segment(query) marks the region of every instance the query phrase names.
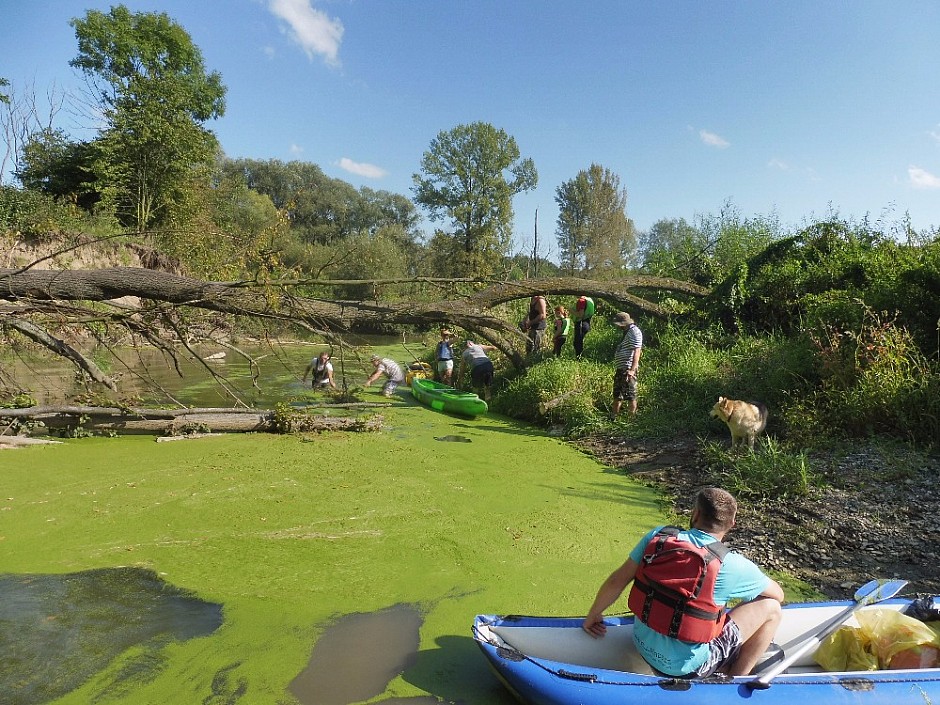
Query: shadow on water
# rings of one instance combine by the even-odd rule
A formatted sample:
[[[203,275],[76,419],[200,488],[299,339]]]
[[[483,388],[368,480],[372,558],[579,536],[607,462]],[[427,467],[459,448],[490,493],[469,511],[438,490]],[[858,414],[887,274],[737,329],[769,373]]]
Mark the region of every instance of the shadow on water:
[[[385,691],[390,681],[412,666],[416,660],[419,646],[419,631],[424,618],[414,605],[399,604],[387,609],[372,613],[357,613],[344,616],[329,626],[316,642],[308,665],[289,686],[290,691],[303,705],[348,705],[376,697]],[[431,697],[416,697],[381,701],[382,705],[438,705],[439,701]]]
[[[222,625],[222,606],[200,600],[188,592],[165,583],[153,571],[135,568],[108,568],[61,575],[0,575],[0,694],[15,694],[14,701],[19,705],[34,705],[55,699],[77,688],[131,647],[138,647],[141,652],[121,668],[117,681],[108,689],[119,691],[153,679],[163,668],[161,649],[170,641],[181,641],[211,634]]]

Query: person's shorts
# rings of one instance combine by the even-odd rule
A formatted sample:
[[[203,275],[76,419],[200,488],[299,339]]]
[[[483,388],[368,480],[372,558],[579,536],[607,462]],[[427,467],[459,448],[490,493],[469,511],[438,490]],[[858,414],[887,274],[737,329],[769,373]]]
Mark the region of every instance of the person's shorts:
[[[397,387],[401,384],[403,380],[395,380],[389,379],[383,387],[383,394],[386,396],[391,396]]]
[[[494,368],[491,361],[486,360],[473,367],[471,371],[471,380],[473,385],[478,386],[489,386],[493,380]]]
[[[437,360],[437,369],[438,373],[443,374],[453,371],[454,362],[451,358],[447,360]]]
[[[630,377],[627,369],[617,369],[615,372],[613,386],[613,396],[616,401],[631,401],[637,399],[637,381],[636,376]]]
[[[736,658],[742,645],[741,635],[738,626],[732,619],[728,618],[721,633],[710,642],[710,653],[708,658],[697,671],[689,675],[695,677],[706,677],[712,674],[727,662],[732,661]]]

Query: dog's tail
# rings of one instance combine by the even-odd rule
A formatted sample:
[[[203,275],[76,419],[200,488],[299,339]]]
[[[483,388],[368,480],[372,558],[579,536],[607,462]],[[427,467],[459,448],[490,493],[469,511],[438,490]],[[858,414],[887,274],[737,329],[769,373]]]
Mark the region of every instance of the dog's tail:
[[[760,424],[756,432],[758,434],[764,431],[767,424],[769,413],[766,405],[760,402],[750,402],[758,409]]]

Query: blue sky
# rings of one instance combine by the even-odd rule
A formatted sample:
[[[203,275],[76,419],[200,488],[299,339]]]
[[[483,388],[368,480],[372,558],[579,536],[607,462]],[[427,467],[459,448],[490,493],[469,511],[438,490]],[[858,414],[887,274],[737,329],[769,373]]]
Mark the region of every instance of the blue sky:
[[[530,249],[537,208],[542,253],[555,249],[556,187],[596,162],[615,172],[628,192],[628,214],[642,231],[661,218],[695,218],[718,213],[729,200],[743,217],[775,215],[787,227],[835,213],[844,218],[894,222],[908,212],[916,230],[940,227],[940,5],[936,0],[767,1],[412,0],[126,0],[131,11],[164,11],[182,25],[202,51],[208,69],[219,71],[228,90],[226,116],[210,124],[229,157],[314,161],[329,175],[359,185],[411,195],[412,176],[434,136],[457,125],[483,120],[507,131],[539,169],[539,189],[515,198],[517,249]],[[115,3],[92,0],[0,0],[0,75],[43,96],[54,85],[60,90],[79,90],[82,78],[67,65],[78,49],[69,19]],[[79,137],[74,119],[63,114],[60,123]]]

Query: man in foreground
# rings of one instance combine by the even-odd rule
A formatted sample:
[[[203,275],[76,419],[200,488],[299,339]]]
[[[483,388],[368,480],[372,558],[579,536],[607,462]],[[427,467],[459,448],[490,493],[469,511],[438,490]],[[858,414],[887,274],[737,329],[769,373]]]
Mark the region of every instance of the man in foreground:
[[[733,676],[748,674],[769,645],[780,623],[783,589],[741,554],[729,550],[720,542],[734,524],[737,507],[735,499],[727,492],[717,488],[706,488],[696,495],[689,530],[679,530],[675,527],[657,527],[646,534],[631,552],[627,561],[610,575],[600,588],[582,627],[594,637],[604,637],[603,612],[619,598],[629,583],[634,582],[627,602],[636,616],[633,636],[637,649],[652,667],[665,674],[678,677],[704,677],[719,671]],[[676,605],[663,581],[669,582],[672,592],[689,596],[685,607]],[[723,608],[732,599],[744,600],[728,612]]]

